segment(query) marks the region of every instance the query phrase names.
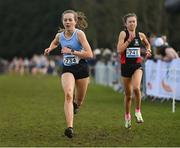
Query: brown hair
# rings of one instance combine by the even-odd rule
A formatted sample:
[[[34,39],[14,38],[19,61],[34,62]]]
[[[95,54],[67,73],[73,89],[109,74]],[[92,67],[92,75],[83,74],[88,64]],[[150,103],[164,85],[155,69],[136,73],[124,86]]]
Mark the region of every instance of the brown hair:
[[[62,20],[64,15],[68,13],[70,13],[74,14],[74,18],[77,23],[76,26],[77,28],[83,30],[88,27],[87,19],[84,13],[82,12],[77,12],[73,10],[66,10],[62,13],[61,20]],[[61,32],[65,30],[64,29],[60,27],[59,26],[59,31],[57,32]]]
[[[124,25],[125,25],[128,18],[131,17],[135,17],[137,20],[137,15],[134,13],[130,13],[126,14],[123,18],[123,21]]]

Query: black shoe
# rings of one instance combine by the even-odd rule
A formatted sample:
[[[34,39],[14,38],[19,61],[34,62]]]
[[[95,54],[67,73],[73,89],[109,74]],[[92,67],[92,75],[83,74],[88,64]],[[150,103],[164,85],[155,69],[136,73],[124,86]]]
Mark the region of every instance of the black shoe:
[[[73,128],[72,127],[67,127],[69,128],[65,129],[64,133],[66,137],[67,136],[68,138],[72,138],[73,136]]]
[[[74,114],[77,114],[78,110],[79,112],[79,108],[78,103],[77,105],[74,101],[73,104]]]

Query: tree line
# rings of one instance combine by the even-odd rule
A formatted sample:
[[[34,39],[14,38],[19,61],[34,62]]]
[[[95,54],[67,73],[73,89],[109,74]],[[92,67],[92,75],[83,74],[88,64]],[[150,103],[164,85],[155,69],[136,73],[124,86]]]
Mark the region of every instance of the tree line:
[[[180,25],[180,18],[178,13],[171,14],[166,11],[164,3],[164,0],[153,0],[149,1],[143,0],[73,0],[48,0],[44,1],[40,0],[0,0],[0,17],[1,21],[0,26],[0,57],[7,59],[11,59],[15,56],[20,57],[30,57],[34,54],[42,54],[45,48],[48,47],[51,41],[54,37],[58,30],[58,26],[62,26],[61,19],[61,15],[64,10],[68,9],[72,9],[84,12],[87,17],[89,26],[87,30],[85,30],[88,39],[93,49],[96,48],[108,48],[116,50],[116,46],[119,33],[123,28],[122,18],[126,13],[133,12],[137,13],[138,19],[138,30],[143,32],[147,34],[150,33],[154,33],[157,35],[166,34],[171,45],[176,49],[180,49],[180,46],[178,34],[180,34],[179,23]],[[59,50],[55,50],[52,54],[59,54]]]

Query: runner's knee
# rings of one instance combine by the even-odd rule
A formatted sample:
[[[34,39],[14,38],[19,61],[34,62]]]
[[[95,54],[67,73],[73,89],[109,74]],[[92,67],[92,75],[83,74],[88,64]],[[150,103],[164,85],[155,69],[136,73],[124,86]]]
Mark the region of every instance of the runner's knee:
[[[136,86],[133,90],[135,94],[136,94],[140,93],[140,88],[137,87]]]
[[[67,102],[72,102],[73,98],[73,92],[70,88],[66,93],[65,91],[65,98]]]

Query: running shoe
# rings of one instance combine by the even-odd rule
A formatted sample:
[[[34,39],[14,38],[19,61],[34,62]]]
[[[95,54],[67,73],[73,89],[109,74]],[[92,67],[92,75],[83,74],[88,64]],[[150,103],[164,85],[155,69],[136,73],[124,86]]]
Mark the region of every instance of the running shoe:
[[[71,127],[67,127],[69,128],[66,128],[64,132],[65,136],[69,137],[67,138],[72,138],[73,136],[73,128]]]
[[[74,114],[77,114],[79,110],[79,106],[74,102],[73,103],[73,108]]]
[[[141,112],[135,112],[135,116],[137,124],[138,123],[143,123],[144,121],[142,117],[142,116]]]
[[[130,129],[131,127],[131,119],[125,119],[125,128]]]

